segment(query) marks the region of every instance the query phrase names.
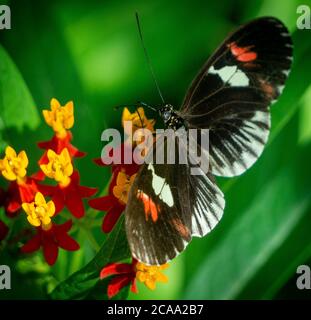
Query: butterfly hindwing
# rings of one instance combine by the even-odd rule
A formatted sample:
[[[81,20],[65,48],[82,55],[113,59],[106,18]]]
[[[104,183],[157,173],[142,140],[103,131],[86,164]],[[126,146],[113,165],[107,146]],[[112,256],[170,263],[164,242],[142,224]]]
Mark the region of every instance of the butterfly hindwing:
[[[191,208],[188,200],[189,188],[187,182],[187,173],[185,165],[177,165],[153,164],[149,163],[142,166],[130,190],[129,199],[126,209],[126,228],[127,236],[132,254],[138,260],[150,265],[158,265],[163,264],[170,260],[183,251],[191,239]]]
[[[203,171],[196,175],[191,174],[190,160],[187,164],[167,164],[168,149],[167,140],[163,139],[161,143],[154,143],[152,152],[147,155],[146,159],[154,157],[156,145],[165,155],[165,164],[159,164],[154,161],[142,165],[131,188],[125,214],[126,232],[132,254],[138,260],[150,265],[157,265],[165,263],[173,258],[183,251],[193,236],[203,236],[214,228],[221,218],[224,210],[224,196],[210,175],[206,175]],[[176,138],[175,145],[176,159],[178,156],[177,148],[184,148],[183,144]]]
[[[223,176],[233,176],[241,174],[255,162],[262,152],[268,138],[270,126],[270,117],[269,106],[281,93],[291,66],[292,58],[292,44],[290,36],[285,26],[278,20],[274,18],[260,18],[243,26],[230,36],[226,40],[209,60],[199,73],[192,84],[185,98],[181,111],[181,115],[185,120],[189,128],[210,128],[209,142],[210,162],[210,170],[213,174]]]
[[[203,237],[213,229],[218,223],[222,217],[225,205],[225,200],[223,194],[216,184],[213,180],[212,176],[208,174],[206,175],[202,174],[200,175],[188,175],[188,181],[190,188],[192,191],[190,196],[191,210],[191,226],[192,236],[199,237]]]

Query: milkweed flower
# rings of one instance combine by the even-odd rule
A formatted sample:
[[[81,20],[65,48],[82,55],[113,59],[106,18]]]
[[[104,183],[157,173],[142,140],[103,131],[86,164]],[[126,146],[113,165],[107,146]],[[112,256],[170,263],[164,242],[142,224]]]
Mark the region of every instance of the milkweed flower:
[[[48,164],[44,164],[40,165],[41,169],[47,177],[51,178],[58,182],[61,186],[65,187],[69,185],[70,181],[70,177],[73,173],[73,167],[69,153],[68,149],[64,148],[58,156],[53,150],[49,149],[47,153],[48,160],[49,160]]]
[[[67,131],[73,127],[74,123],[74,106],[72,101],[66,102],[65,106],[61,106],[57,99],[53,98],[50,103],[51,110],[43,110],[43,115],[45,120],[48,125],[52,127],[57,137],[63,138],[67,135]]]
[[[21,151],[18,155],[15,150],[12,147],[8,146],[5,151],[5,156],[4,158],[0,160],[0,169],[3,176],[5,178],[9,181],[17,181],[20,183],[24,182],[25,177],[27,173],[26,168],[27,170],[28,164],[28,158],[25,151]]]
[[[132,292],[137,293],[136,280],[136,272],[135,268],[137,260],[133,259],[131,264],[127,263],[112,263],[108,264],[101,270],[100,275],[100,279],[104,279],[111,276],[114,276],[109,283],[107,289],[107,294],[109,299],[118,294],[121,289],[129,285]]]
[[[23,203],[22,206],[27,216],[27,220],[32,226],[36,227],[36,234],[20,249],[24,253],[30,253],[39,250],[42,246],[45,259],[49,265],[53,265],[56,261],[58,256],[58,249],[62,248],[69,251],[74,251],[80,248],[79,244],[72,238],[68,234],[69,231],[72,225],[72,221],[70,220],[60,225],[53,224],[52,218],[55,214],[55,206],[52,200],[47,202],[41,192],[37,192],[34,201],[30,203]]]
[[[89,205],[93,208],[100,211],[106,211],[106,215],[104,217],[102,227],[103,232],[107,233],[111,231],[117,222],[122,213],[125,209],[128,198],[128,194],[131,186],[134,180],[139,167],[136,163],[128,164],[124,164],[125,154],[133,152],[133,141],[126,140],[125,142],[113,149],[110,149],[107,155],[104,155],[104,159],[95,159],[95,163],[102,166],[109,162],[108,159],[112,153],[117,154],[116,158],[120,159],[122,163],[112,163],[112,178],[109,185],[109,191],[108,195],[90,200]],[[125,121],[132,121],[132,126],[133,134],[138,130],[144,128],[153,132],[155,121],[152,119],[148,119],[145,114],[144,109],[140,107],[133,114],[126,108],[124,108],[122,116],[122,124],[125,130],[125,133],[130,135],[131,133],[126,131],[128,127],[124,126]]]
[[[155,121],[154,119],[149,119],[146,117],[144,109],[140,107],[133,113],[131,113],[128,108],[124,108],[123,110],[122,117],[122,125],[125,129],[125,133],[128,135],[134,134],[137,130],[143,129],[147,129],[152,132],[154,131],[154,127]],[[124,125],[125,121],[131,121],[132,125],[132,128],[133,132],[127,132],[128,128]]]
[[[162,282],[164,283],[168,282],[168,277],[161,272],[168,267],[168,264],[157,266],[148,266],[140,262],[133,258],[131,263],[112,263],[108,264],[101,270],[100,275],[100,280],[112,276],[114,276],[109,283],[107,289],[107,294],[109,299],[118,294],[121,289],[129,285],[132,292],[136,293],[138,292],[136,284],[136,280],[146,285],[147,289],[154,290],[156,287],[156,282]]]
[[[135,178],[137,170],[137,165],[133,166],[119,167],[114,171],[110,184],[109,189],[109,194],[105,196],[89,200],[89,205],[93,208],[100,211],[105,211],[107,212],[103,219],[102,228],[103,232],[107,233],[111,231],[117,222],[122,213],[125,209],[128,198],[128,194],[131,186]]]
[[[51,218],[55,213],[55,206],[53,202],[53,201],[46,202],[44,197],[41,192],[37,192],[35,197],[35,201],[31,203],[24,203],[23,202],[22,207],[27,215],[27,219],[30,224],[36,227],[42,226],[41,227],[45,230],[49,230],[51,227]]]
[[[66,147],[71,157],[82,157],[86,154],[79,150],[71,144],[72,138],[72,134],[70,130],[74,124],[74,105],[72,101],[67,102],[63,107],[56,98],[52,98],[50,104],[50,110],[43,110],[43,116],[47,124],[52,128],[55,133],[51,140],[38,143],[39,148],[46,150],[42,157],[41,157],[39,161],[39,165],[48,163],[47,153],[49,149],[53,151],[58,154]],[[43,180],[45,175],[40,171],[34,176],[38,179]]]
[[[46,164],[41,164],[40,167],[42,171],[46,176],[55,180],[59,184],[55,186],[40,185],[40,190],[46,195],[51,196],[56,208],[56,213],[58,213],[66,206],[71,213],[77,218],[81,218],[85,213],[83,202],[82,198],[88,198],[92,196],[97,192],[96,188],[85,187],[80,185],[80,180],[78,172],[74,171],[70,155],[68,149],[64,148],[59,155],[52,150],[48,150],[47,157],[49,162]]]
[[[162,265],[158,266],[148,266],[140,262],[139,261],[136,265],[136,278],[141,282],[145,284],[148,289],[153,290],[156,288],[156,282],[160,282],[167,283],[168,281],[168,277],[160,271],[167,269],[169,265],[167,264]]]
[[[16,215],[21,207],[22,202],[29,202],[33,201],[35,195],[38,190],[37,184],[33,178],[27,176],[27,168],[29,163],[27,155],[25,151],[22,151],[18,153],[11,147],[7,146],[5,150],[5,155],[3,159],[0,159],[0,171],[3,177],[10,182],[9,186],[2,196],[2,201],[6,212],[8,216],[12,217]]]

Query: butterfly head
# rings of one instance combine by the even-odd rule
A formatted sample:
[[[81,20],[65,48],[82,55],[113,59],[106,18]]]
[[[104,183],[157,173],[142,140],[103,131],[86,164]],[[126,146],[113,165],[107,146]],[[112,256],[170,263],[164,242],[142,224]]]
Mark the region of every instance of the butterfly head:
[[[168,104],[165,105],[159,109],[160,116],[161,116],[163,120],[165,125],[169,128],[176,130],[182,126],[183,126],[183,121],[181,117],[177,115],[172,105]]]
[[[169,104],[167,104],[162,107],[161,107],[159,111],[160,115],[162,118],[165,124],[169,121],[172,115],[173,111],[173,106]]]

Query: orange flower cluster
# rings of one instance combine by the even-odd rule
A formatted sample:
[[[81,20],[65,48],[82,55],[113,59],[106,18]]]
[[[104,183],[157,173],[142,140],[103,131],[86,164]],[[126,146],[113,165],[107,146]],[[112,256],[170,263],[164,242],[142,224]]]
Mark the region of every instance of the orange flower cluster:
[[[39,143],[39,147],[46,150],[39,161],[39,171],[31,176],[27,175],[27,169],[29,162],[26,152],[22,151],[18,153],[10,146],[6,148],[4,157],[0,161],[0,173],[9,183],[7,190],[1,190],[0,204],[4,206],[7,217],[14,218],[18,216],[21,208],[24,210],[27,220],[31,226],[35,227],[36,233],[21,248],[22,252],[29,253],[36,251],[42,247],[45,258],[48,264],[52,265],[56,262],[59,248],[71,251],[78,250],[79,245],[68,233],[72,225],[71,219],[62,224],[53,223],[54,217],[66,207],[76,219],[83,217],[85,212],[82,198],[88,198],[95,194],[97,189],[81,186],[79,182],[79,173],[74,168],[73,158],[85,155],[71,144],[72,136],[70,130],[74,123],[74,106],[72,101],[63,106],[55,99],[51,99],[51,110],[43,110],[43,115],[46,122],[53,130],[54,134],[51,140]],[[0,220],[0,242],[7,236],[9,228]],[[47,177],[55,181],[54,185],[43,184],[43,180]],[[52,199],[47,202],[46,197]]]
[[[138,164],[112,164],[112,177],[110,181],[108,195],[101,197],[90,199],[97,191],[96,189],[80,185],[79,173],[74,164],[74,159],[86,155],[71,144],[73,136],[70,130],[74,124],[74,104],[70,101],[63,106],[55,99],[51,99],[50,110],[43,110],[43,116],[46,123],[53,129],[54,134],[49,141],[39,142],[38,146],[45,151],[38,162],[39,170],[30,176],[27,171],[29,160],[25,151],[16,152],[11,146],[7,146],[4,156],[0,161],[0,175],[9,182],[6,190],[0,189],[0,205],[4,207],[7,217],[14,219],[21,217],[31,225],[35,231],[21,248],[22,253],[31,253],[42,248],[45,259],[49,265],[53,265],[57,260],[59,248],[71,251],[79,250],[80,246],[69,234],[73,224],[72,220],[63,221],[65,216],[61,214],[65,209],[72,214],[74,219],[82,219],[85,215],[84,198],[88,199],[90,207],[102,211],[106,211],[103,221],[102,230],[107,233],[111,231],[124,211],[127,203],[130,189],[139,168]],[[168,266],[147,266],[133,258],[131,263],[109,263],[101,270],[100,279],[112,276],[107,288],[107,294],[109,298],[114,297],[123,287],[130,286],[133,292],[137,292],[136,280],[146,285],[149,289],[154,290],[157,282],[168,282],[167,277],[161,272]],[[126,107],[123,112],[122,121],[123,126],[127,120],[131,122],[134,131],[145,128],[153,132],[155,120],[147,118],[142,107],[132,114]],[[120,154],[122,159],[127,151],[132,155],[135,142],[127,139],[123,143],[112,151]],[[10,230],[4,221],[0,220],[0,242],[7,238]],[[102,159],[95,159],[96,164],[103,165]],[[45,183],[45,179],[50,179],[53,183]],[[25,213],[20,216],[21,208]],[[20,234],[27,234],[23,229]],[[54,222],[61,220],[61,224]]]

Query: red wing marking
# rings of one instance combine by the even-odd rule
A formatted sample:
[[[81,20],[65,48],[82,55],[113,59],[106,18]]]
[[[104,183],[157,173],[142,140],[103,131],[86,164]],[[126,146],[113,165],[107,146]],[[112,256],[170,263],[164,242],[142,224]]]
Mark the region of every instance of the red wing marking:
[[[152,220],[154,222],[156,222],[158,218],[158,213],[160,212],[160,208],[159,204],[158,207],[153,200],[147,194],[140,190],[138,190],[137,195],[137,199],[141,200],[144,206],[144,210],[146,219],[147,222],[150,215]]]
[[[258,54],[250,49],[254,47],[255,46],[239,47],[234,41],[232,44],[231,42],[228,46],[230,49],[232,54],[238,61],[243,62],[250,62],[256,60]]]
[[[171,221],[177,231],[184,239],[188,239],[190,237],[190,233],[188,228],[183,223],[180,219],[176,218],[177,219],[172,219]]]
[[[262,79],[259,79],[259,82],[261,87],[265,94],[268,99],[274,99],[277,95],[277,94],[274,88],[271,84],[266,81]]]

